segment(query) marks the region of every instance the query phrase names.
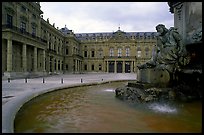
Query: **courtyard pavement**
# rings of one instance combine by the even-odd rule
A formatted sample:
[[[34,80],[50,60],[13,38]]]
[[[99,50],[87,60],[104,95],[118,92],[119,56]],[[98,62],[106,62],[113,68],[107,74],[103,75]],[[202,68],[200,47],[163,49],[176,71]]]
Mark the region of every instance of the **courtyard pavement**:
[[[98,84],[107,82],[111,81],[130,80],[136,80],[136,74],[134,73],[91,73],[87,74],[69,74],[57,75],[42,77],[37,78],[21,79],[14,79],[10,80],[2,79],[2,133],[14,133],[14,122],[15,116],[18,111],[22,106],[25,103],[35,97],[41,94],[55,90],[78,86],[87,85]]]
[[[20,95],[24,94],[28,92],[40,91],[56,87],[65,86],[67,86],[85,83],[93,83],[106,81],[123,80],[136,80],[136,74],[134,73],[90,73],[88,74],[70,74],[56,75],[44,77],[26,79],[22,79],[6,80],[2,80],[2,105],[3,105],[9,101]]]

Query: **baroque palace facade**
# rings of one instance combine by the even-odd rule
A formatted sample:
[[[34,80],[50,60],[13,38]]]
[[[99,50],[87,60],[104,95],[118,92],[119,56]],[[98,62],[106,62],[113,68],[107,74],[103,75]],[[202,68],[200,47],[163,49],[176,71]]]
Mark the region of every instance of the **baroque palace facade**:
[[[43,11],[41,11],[40,4],[39,2],[3,2],[2,5],[2,77],[17,77],[40,76],[49,74],[78,73],[96,72],[109,73],[128,73],[137,71],[137,65],[145,62],[151,58],[153,49],[156,44],[156,32],[128,32],[120,31],[120,26],[116,32],[98,33],[74,33],[66,27],[60,29],[55,27],[55,24],[50,25],[49,19],[45,20],[43,18]]]

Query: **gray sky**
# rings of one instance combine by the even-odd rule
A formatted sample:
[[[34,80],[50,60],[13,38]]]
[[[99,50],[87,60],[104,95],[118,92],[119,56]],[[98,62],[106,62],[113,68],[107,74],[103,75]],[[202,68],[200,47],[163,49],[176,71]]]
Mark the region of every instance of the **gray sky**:
[[[61,28],[66,26],[68,29],[73,30],[74,33],[82,33],[105,32],[113,32],[117,31],[119,26],[121,31],[128,32],[156,32],[155,26],[160,23],[164,24],[168,28],[174,25],[173,13],[172,15],[169,11],[169,7],[167,2],[40,2],[41,8],[43,12],[43,17],[46,21],[48,17],[51,24],[55,23],[55,27]]]

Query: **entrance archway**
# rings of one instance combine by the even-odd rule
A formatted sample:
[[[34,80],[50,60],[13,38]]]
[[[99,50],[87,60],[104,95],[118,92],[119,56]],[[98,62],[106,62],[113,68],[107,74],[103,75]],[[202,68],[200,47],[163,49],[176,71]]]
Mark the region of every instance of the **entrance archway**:
[[[122,68],[123,62],[122,61],[118,61],[117,64],[117,73],[122,73]]]
[[[114,73],[114,61],[110,61],[109,64],[109,71],[110,73]]]

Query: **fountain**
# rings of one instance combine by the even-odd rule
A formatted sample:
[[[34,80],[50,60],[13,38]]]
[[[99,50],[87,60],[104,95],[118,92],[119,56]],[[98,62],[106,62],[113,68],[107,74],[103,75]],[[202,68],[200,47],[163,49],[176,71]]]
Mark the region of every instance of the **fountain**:
[[[181,38],[177,31],[173,28],[171,28],[168,31],[163,24],[159,24],[156,28],[160,33],[155,51],[150,61],[138,66],[137,81],[133,83],[128,83],[128,85],[124,87],[120,87],[115,90],[116,97],[123,100],[127,100],[135,102],[145,102],[167,100],[174,100],[189,101],[193,99],[201,99],[202,95],[201,90],[201,74],[195,73],[190,75],[189,72],[185,72],[188,67],[191,67],[190,71],[195,71],[197,65],[192,65],[192,59],[188,48],[188,54],[185,47],[182,42]]]
[[[198,2],[169,2],[170,10],[173,14],[175,11],[175,18],[174,23],[176,28],[172,27],[168,29],[162,24],[157,25],[156,29],[158,33],[157,42],[153,55],[150,61],[138,66],[137,81],[129,83],[125,86],[117,88],[115,91],[115,96],[120,99],[129,101],[134,102],[144,102],[170,100],[191,101],[195,99],[202,99],[202,77],[201,79],[202,71],[202,63],[201,59],[202,41],[202,4]],[[185,14],[182,12],[186,12]]]

